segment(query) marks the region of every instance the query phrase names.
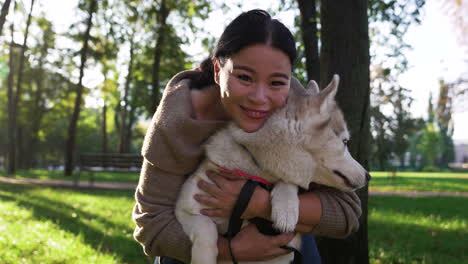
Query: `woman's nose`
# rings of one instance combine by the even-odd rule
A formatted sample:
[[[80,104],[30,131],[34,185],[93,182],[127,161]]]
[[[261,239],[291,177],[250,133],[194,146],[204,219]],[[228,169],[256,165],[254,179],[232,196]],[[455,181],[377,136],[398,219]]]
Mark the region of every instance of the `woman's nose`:
[[[258,104],[263,104],[267,102],[268,101],[267,96],[267,88],[265,85],[261,84],[257,84],[252,87],[253,89],[250,93],[248,97],[253,103]]]

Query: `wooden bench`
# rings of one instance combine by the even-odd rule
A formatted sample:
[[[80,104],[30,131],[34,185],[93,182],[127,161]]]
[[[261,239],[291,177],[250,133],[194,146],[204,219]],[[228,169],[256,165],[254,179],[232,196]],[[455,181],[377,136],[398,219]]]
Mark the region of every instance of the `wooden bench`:
[[[82,172],[85,171],[89,173],[89,181],[92,186],[94,179],[94,172],[101,172],[105,171],[116,172],[139,172],[141,168],[143,160],[142,154],[118,153],[82,153],[78,155],[78,172],[75,178],[75,185],[77,185]]]
[[[468,171],[468,163],[450,163],[449,162],[448,167],[451,169],[455,171]]]

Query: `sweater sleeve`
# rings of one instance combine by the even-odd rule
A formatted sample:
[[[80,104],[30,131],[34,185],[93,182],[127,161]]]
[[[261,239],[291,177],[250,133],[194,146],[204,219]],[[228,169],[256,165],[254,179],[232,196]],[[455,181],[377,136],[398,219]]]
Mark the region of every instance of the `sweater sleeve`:
[[[145,254],[152,256],[170,256],[186,263],[190,263],[191,242],[183,230],[174,213],[175,203],[180,189],[186,177],[174,175],[158,168],[145,160],[142,168],[139,185],[137,190],[135,196],[137,202],[134,207],[133,216],[136,226],[134,233],[134,237],[143,247]]]
[[[142,155],[144,159],[139,182],[135,195],[136,202],[133,211],[132,217],[136,225],[134,232],[134,237],[143,247],[145,254],[152,256],[166,256],[178,259],[186,263],[190,263],[191,242],[184,232],[182,227],[175,217],[175,206],[179,192],[187,176],[196,169],[204,154],[203,144],[216,130],[225,125],[225,122],[213,121],[200,121],[192,118],[192,109],[189,85],[191,76],[196,73],[192,71],[185,71],[176,75],[167,85],[160,103],[147,131],[142,148]]]
[[[312,232],[315,235],[336,238],[344,238],[355,232],[359,229],[359,218],[362,212],[360,199],[355,192],[348,193],[329,187],[321,186],[313,191],[319,196],[322,207],[322,215],[319,223]]]

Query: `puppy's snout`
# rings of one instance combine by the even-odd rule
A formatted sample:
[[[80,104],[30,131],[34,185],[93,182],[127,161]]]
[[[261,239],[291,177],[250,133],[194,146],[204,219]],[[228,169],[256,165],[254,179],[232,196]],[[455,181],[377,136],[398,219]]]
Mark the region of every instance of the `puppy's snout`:
[[[371,175],[367,172],[366,171],[365,177],[367,181],[367,182],[371,180]]]

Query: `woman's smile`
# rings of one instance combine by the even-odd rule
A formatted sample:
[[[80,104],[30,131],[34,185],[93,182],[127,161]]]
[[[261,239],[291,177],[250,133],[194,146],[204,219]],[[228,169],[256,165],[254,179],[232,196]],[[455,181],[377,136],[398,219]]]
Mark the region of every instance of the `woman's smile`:
[[[263,119],[268,117],[270,111],[264,111],[260,110],[252,109],[246,107],[240,106],[241,108],[244,112],[247,117],[254,119]]]

